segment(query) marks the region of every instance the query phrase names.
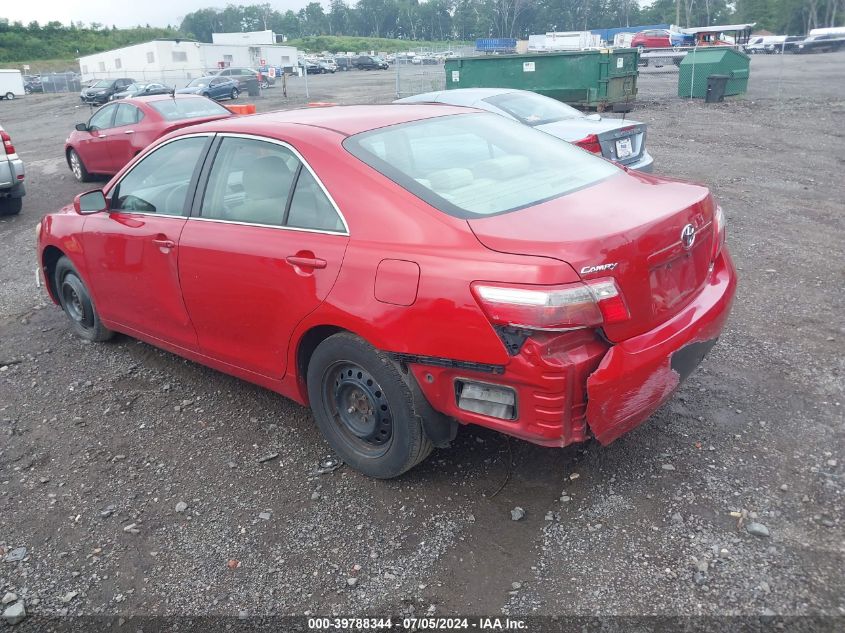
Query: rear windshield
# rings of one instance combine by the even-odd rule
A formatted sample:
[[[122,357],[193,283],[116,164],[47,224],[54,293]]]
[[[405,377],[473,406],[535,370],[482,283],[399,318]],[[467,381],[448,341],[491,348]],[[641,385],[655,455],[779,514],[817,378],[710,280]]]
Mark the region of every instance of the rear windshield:
[[[204,117],[220,115],[227,115],[231,112],[215,102],[203,97],[198,97],[194,98],[184,98],[155,101],[149,104],[155,109],[168,121],[173,121],[199,117]]]
[[[569,119],[584,118],[583,113],[565,104],[548,97],[525,91],[527,92],[507,93],[488,97],[483,100],[497,107],[525,124],[534,126]]]
[[[513,211],[565,195],[619,173],[619,169],[608,162],[557,138],[494,114],[462,114],[434,118],[381,128],[349,137],[343,143],[345,148],[358,158],[437,209],[456,217],[473,218]]]

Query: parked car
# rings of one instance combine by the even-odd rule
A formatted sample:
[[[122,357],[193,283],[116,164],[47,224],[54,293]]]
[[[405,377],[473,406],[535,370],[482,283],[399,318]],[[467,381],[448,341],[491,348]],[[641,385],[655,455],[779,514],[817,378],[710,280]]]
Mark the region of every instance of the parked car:
[[[275,83],[275,79],[254,69],[238,67],[231,67],[210,74],[217,75],[223,77],[229,77],[238,81],[238,89],[242,92],[248,91],[248,81],[252,79],[257,80],[261,88],[268,88]]]
[[[306,71],[308,75],[312,75],[323,74],[327,71],[318,63],[313,61],[305,60],[300,60],[299,65]]]
[[[627,168],[642,171],[652,171],[654,158],[646,151],[646,124],[628,119],[607,118],[597,114],[588,115],[556,100],[528,91],[492,88],[468,88],[425,93],[408,97],[394,101],[399,104],[437,103],[482,109],[514,120],[581,147],[586,150],[622,164]]]
[[[766,45],[767,52],[775,54],[786,53],[795,53],[800,45],[806,39],[802,36],[786,36],[785,40],[780,43],[774,43]]]
[[[326,60],[320,60],[319,65],[322,69],[324,73],[329,73],[333,74],[337,71],[338,67],[334,61]]]
[[[351,70],[354,66],[354,61],[351,57],[343,56],[339,56],[335,58],[335,62],[338,70],[343,71],[347,71]]]
[[[175,94],[190,94],[199,95],[217,100],[226,99],[236,100],[240,94],[239,83],[235,78],[229,77],[220,77],[212,75],[194,79],[184,88],[175,90]]]
[[[123,91],[116,93],[111,96],[111,100],[116,100],[135,97],[168,94],[174,94],[174,88],[168,86],[163,82],[136,82],[126,87]]]
[[[668,48],[672,46],[671,35],[670,31],[665,29],[651,29],[636,33],[632,39],[631,44],[631,48]]]
[[[96,81],[89,87],[81,89],[80,98],[83,103],[96,105],[100,105],[108,102],[113,94],[121,92],[136,81],[130,78],[120,78],[116,79],[103,79]]]
[[[45,217],[38,227],[38,265],[51,299],[65,310],[72,332],[89,341],[105,341],[118,331],[273,390],[312,408],[317,426],[343,461],[369,476],[384,478],[399,476],[455,437],[459,423],[485,426],[541,445],[560,447],[594,437],[606,445],[646,420],[696,367],[722,331],[736,289],[736,274],[725,244],[725,217],[706,187],[624,170],[558,139],[498,115],[439,105],[310,108],[213,121],[169,134],[133,160],[102,189],[78,195],[71,204]]]
[[[834,52],[841,50],[845,47],[845,35],[841,34],[824,34],[820,35],[809,36],[802,41],[793,51],[797,53]]]
[[[26,94],[30,94],[36,92],[43,92],[43,86],[42,81],[40,76],[36,75],[23,75],[24,85]]]
[[[361,55],[356,58],[354,65],[359,70],[389,69],[388,63],[377,56]]]
[[[26,192],[25,185],[25,172],[24,163],[18,155],[9,133],[0,125],[0,215],[16,215],[22,210],[22,200]]]
[[[87,122],[78,124],[65,141],[65,154],[68,166],[77,180],[85,183],[95,174],[113,175],[151,143],[168,132],[202,122],[232,116],[231,112],[222,106],[202,96],[185,96],[151,96],[124,99],[105,105],[94,113]]]

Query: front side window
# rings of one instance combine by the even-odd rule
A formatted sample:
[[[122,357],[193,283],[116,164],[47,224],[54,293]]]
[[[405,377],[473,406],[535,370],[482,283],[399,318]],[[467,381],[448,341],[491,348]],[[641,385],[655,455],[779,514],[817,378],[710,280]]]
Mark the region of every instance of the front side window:
[[[614,165],[557,138],[494,114],[461,114],[433,118],[385,127],[351,136],[342,143],[350,153],[437,209],[456,217],[473,218],[513,211],[565,195],[620,173]]]
[[[89,129],[103,130],[112,127],[112,122],[116,109],[116,105],[107,105],[96,112],[91,118],[88,125]]]
[[[191,180],[207,141],[207,137],[201,136],[174,140],[153,151],[127,173],[110,193],[111,200],[110,209],[114,211],[120,211],[174,215],[186,215],[186,200]]]

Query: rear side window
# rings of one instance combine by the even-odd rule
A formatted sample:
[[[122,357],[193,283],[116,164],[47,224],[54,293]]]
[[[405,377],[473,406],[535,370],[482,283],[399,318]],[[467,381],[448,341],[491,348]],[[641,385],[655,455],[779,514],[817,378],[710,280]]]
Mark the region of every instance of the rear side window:
[[[134,124],[140,121],[142,114],[140,110],[131,104],[119,104],[116,112],[114,123],[114,127],[117,127]]]
[[[428,119],[381,128],[349,137],[344,142],[344,147],[355,156],[432,206],[455,217],[467,218],[480,217],[513,211],[559,197],[594,184],[619,173],[619,169],[612,164],[566,142],[518,123],[494,114],[461,114]]]
[[[335,232],[344,232],[345,228],[334,206],[309,170],[289,148],[278,144],[255,139],[227,137],[222,139],[211,170],[201,208],[200,217],[268,226],[285,226],[304,229]]]
[[[204,97],[186,97],[175,99],[165,99],[151,102],[150,105],[157,111],[168,121],[173,121],[199,117],[203,117],[221,115],[228,115],[232,113],[224,107]]]

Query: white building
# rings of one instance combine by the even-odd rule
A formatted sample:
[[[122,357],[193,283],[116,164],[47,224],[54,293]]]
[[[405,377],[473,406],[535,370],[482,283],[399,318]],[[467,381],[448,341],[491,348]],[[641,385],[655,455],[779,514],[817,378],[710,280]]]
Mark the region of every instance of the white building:
[[[149,80],[164,80],[169,86],[182,87],[192,79],[229,66],[257,68],[263,66],[290,67],[296,64],[298,52],[295,47],[267,43],[275,40],[275,35],[270,31],[253,33],[213,34],[213,44],[181,39],[161,39],[81,57],[79,61],[83,81],[91,79],[128,77],[138,81]]]

